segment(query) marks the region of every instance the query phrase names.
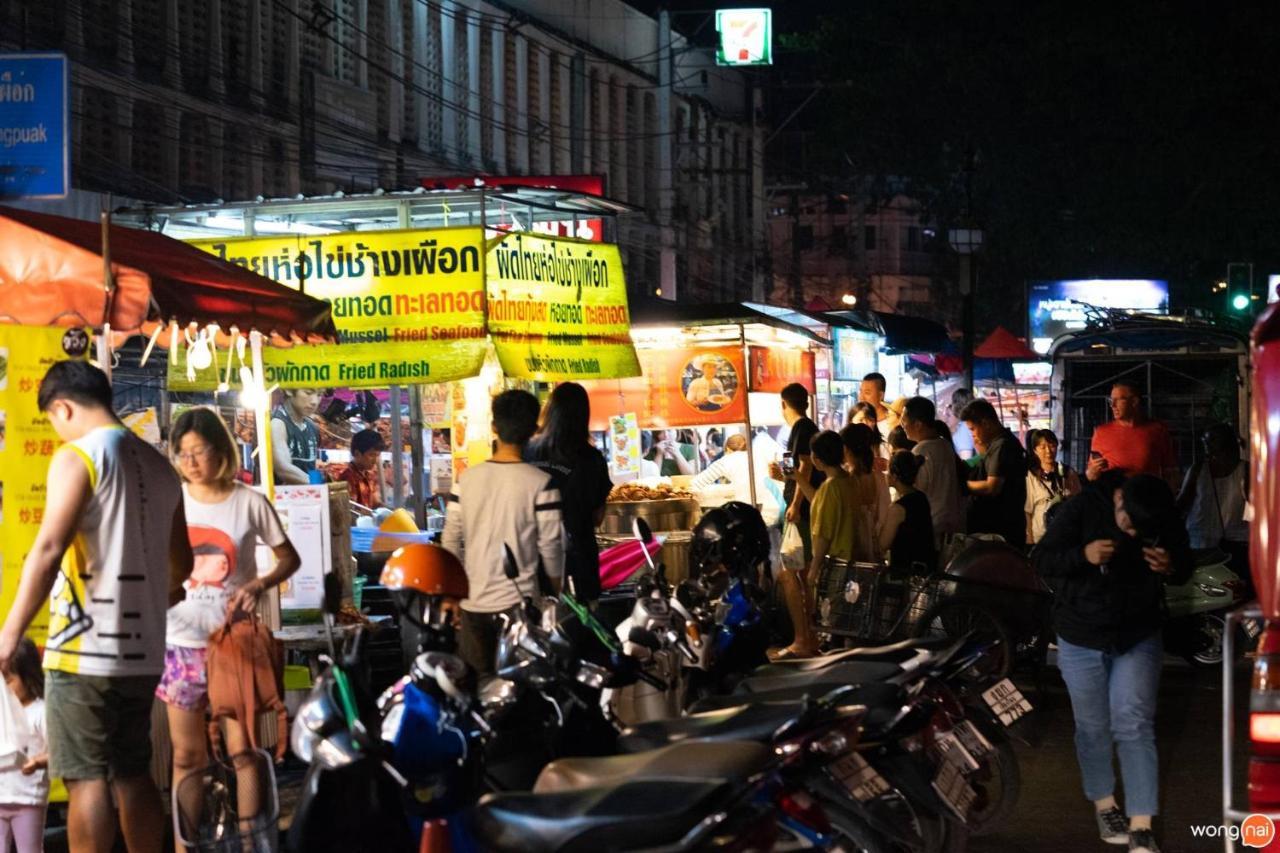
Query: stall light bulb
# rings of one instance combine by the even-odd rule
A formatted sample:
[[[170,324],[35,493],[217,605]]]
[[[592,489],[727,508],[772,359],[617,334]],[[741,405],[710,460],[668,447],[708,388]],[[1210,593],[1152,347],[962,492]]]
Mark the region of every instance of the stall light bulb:
[[[163,330],[163,326],[157,325],[152,334],[141,358],[139,366],[144,368],[156,344],[160,334]]]
[[[178,360],[177,356],[178,338],[178,328],[176,322],[171,322],[169,340],[169,358],[170,364],[176,366]]]

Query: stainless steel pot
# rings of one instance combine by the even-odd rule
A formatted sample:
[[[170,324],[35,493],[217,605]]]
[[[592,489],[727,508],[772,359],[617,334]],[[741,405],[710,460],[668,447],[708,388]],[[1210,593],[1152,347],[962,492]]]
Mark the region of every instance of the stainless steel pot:
[[[611,502],[607,504],[604,517],[597,531],[606,534],[627,534],[631,532],[633,519],[642,517],[653,531],[690,531],[697,522],[700,511],[698,502],[692,498],[675,498],[659,500]]]

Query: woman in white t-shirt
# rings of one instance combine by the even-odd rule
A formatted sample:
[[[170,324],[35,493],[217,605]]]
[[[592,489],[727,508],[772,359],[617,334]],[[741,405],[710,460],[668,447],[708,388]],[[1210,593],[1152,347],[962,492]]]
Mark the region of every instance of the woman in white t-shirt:
[[[171,429],[170,442],[175,464],[183,480],[184,506],[194,558],[194,569],[186,585],[186,599],[169,610],[164,674],[155,694],[168,705],[168,719],[173,751],[173,785],[207,764],[206,736],[207,686],[206,653],[209,636],[237,612],[253,613],[260,594],[290,577],[300,567],[301,559],[287,538],[273,506],[264,495],[238,481],[239,457],[234,440],[218,412],[198,407],[182,413]],[[249,741],[238,723],[227,719],[225,741],[230,755],[247,750]],[[259,541],[270,547],[275,557],[275,569],[260,578],[255,557]]]

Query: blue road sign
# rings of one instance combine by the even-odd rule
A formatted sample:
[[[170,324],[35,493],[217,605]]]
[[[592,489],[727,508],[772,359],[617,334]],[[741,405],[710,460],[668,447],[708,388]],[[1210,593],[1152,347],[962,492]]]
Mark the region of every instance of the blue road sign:
[[[0,199],[25,198],[63,198],[70,189],[68,101],[68,60],[63,53],[0,53]]]

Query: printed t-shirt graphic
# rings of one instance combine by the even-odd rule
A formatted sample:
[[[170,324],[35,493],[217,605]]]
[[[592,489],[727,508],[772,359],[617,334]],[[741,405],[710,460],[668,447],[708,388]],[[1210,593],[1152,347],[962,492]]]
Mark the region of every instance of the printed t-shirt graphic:
[[[44,668],[95,676],[152,675],[162,673],[169,570],[169,540],[174,512],[181,497],[180,483],[167,459],[124,427],[101,427],[60,450],[76,454],[86,466],[92,491],[79,519],[73,541],[66,553],[51,596],[49,637],[44,660]]]

